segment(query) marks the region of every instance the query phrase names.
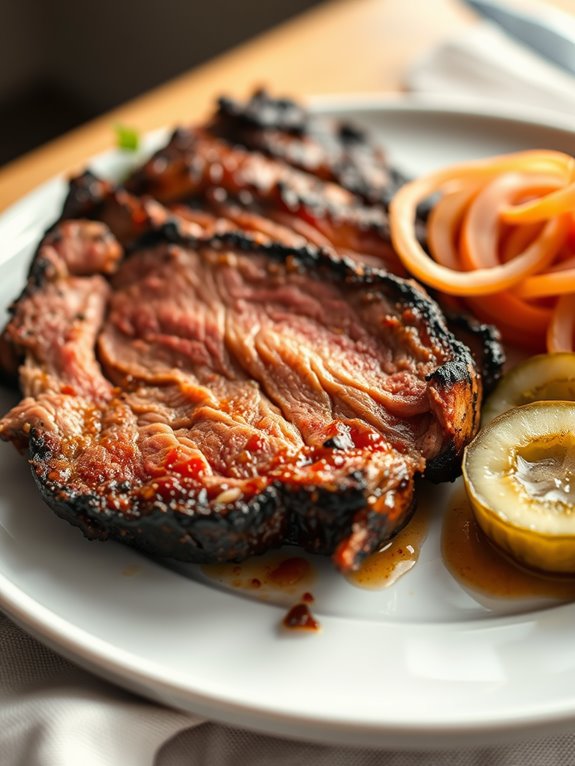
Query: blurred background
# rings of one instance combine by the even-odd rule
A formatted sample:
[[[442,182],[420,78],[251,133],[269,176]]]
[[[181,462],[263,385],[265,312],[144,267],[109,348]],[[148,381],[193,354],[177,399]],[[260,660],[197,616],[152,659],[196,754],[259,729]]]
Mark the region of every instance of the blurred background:
[[[0,165],[93,117],[104,112],[197,65],[278,23],[316,4],[319,0],[189,0],[147,0],[138,4],[132,0],[0,0]]]

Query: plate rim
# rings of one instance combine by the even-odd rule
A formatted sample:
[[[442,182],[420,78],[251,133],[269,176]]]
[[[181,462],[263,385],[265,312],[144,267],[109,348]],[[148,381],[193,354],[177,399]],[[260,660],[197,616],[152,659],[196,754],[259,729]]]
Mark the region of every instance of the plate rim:
[[[391,111],[402,110],[409,112],[433,112],[444,115],[453,114],[459,116],[475,116],[493,119],[498,121],[513,122],[575,134],[575,128],[567,113],[520,103],[511,103],[494,98],[458,95],[438,92],[425,92],[375,94],[366,92],[339,94],[317,94],[310,97],[309,105],[313,111],[339,110]]]

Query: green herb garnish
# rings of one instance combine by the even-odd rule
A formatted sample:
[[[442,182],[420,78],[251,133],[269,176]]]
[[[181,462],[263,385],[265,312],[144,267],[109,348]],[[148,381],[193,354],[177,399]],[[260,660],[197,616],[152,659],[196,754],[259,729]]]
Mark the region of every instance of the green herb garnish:
[[[117,145],[121,150],[134,152],[138,150],[140,143],[140,137],[138,132],[134,129],[121,124],[116,124],[115,128],[117,139]]]

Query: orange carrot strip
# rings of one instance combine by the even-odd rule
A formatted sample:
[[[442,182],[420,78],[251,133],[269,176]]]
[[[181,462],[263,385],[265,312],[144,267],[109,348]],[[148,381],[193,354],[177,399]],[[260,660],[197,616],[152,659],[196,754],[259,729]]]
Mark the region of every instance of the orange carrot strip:
[[[465,182],[484,179],[488,180],[502,172],[517,170],[552,174],[563,180],[570,178],[572,160],[569,156],[556,152],[538,152],[534,151],[508,155],[490,160],[478,161],[436,172],[407,184],[400,189],[392,201],[390,208],[390,225],[393,244],[406,269],[414,276],[426,284],[449,294],[462,296],[481,295],[500,292],[515,285],[550,262],[550,252],[555,246],[555,241],[560,238],[559,224],[550,220],[538,241],[512,261],[489,268],[483,267],[468,273],[449,268],[433,261],[421,247],[415,234],[415,220],[417,205],[424,199],[441,189],[449,182]]]
[[[510,293],[501,293],[495,295],[467,298],[466,302],[479,319],[496,324],[506,341],[530,350],[539,351],[545,348],[546,332],[552,313],[551,309],[534,306],[520,300]]]
[[[561,265],[563,268],[529,277],[520,284],[514,291],[516,296],[527,299],[541,297],[563,295],[571,293],[575,293],[575,268],[565,267],[565,261]]]
[[[432,209],[427,222],[427,239],[430,251],[435,261],[448,268],[455,270],[461,270],[458,250],[456,244],[463,215],[470,203],[481,187],[477,184],[472,184],[466,187],[447,193],[436,203]]]
[[[575,183],[571,183],[563,188],[549,194],[536,200],[519,205],[510,206],[502,210],[502,219],[507,222],[512,223],[533,223],[545,220],[551,217],[565,213],[571,213],[575,207]]]
[[[573,345],[573,341],[575,329],[575,295],[574,294],[564,295],[558,300],[549,325],[547,333],[547,348],[548,352],[570,352],[574,350]]]
[[[527,248],[541,232],[542,224],[530,224],[528,225],[520,225],[512,227],[501,246],[499,254],[502,262],[506,262],[517,256]]]
[[[529,244],[536,238],[541,231],[543,223],[525,224],[520,224],[516,225],[507,223],[500,220],[501,235],[500,242],[500,258],[501,262],[506,262],[517,256],[526,249]],[[523,194],[519,194],[514,204],[518,204],[530,201],[543,193],[549,193],[549,189],[545,190],[539,189],[535,195],[532,190]]]
[[[557,179],[540,176],[530,176],[524,173],[510,173],[501,175],[492,181],[479,193],[470,206],[462,226],[461,245],[461,260],[466,269],[492,268],[499,265],[498,250],[498,243],[500,224],[500,212],[503,206],[513,200],[520,191],[543,191],[557,187]],[[548,222],[540,234],[517,258],[521,258],[529,253],[541,253],[538,269],[543,269],[551,262],[566,238],[569,225],[565,220],[561,225],[553,220]]]

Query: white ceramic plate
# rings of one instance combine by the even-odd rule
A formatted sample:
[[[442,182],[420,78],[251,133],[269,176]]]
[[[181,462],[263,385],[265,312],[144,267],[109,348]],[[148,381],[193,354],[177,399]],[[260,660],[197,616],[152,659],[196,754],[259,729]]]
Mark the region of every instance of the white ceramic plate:
[[[323,628],[318,634],[294,635],[278,629],[286,607],[218,586],[193,566],[171,568],[117,544],[88,543],[80,533],[55,517],[40,501],[25,463],[7,444],[0,446],[0,605],[18,622],[48,644],[96,672],[157,700],[216,719],[280,734],[325,741],[415,748],[481,742],[567,730],[575,724],[575,606],[526,601],[497,601],[474,596],[451,577],[442,562],[439,543],[441,520],[451,486],[424,490],[433,520],[417,566],[388,590],[366,591],[353,587],[331,569],[329,562],[314,560],[313,609]],[[319,99],[318,110],[354,119],[380,134],[396,164],[413,174],[453,161],[535,146],[575,151],[575,133],[546,122],[503,116],[498,111],[456,108],[447,103]],[[5,306],[20,290],[33,245],[60,208],[65,185],[57,179],[34,191],[0,218],[1,264],[0,299]],[[100,173],[117,174],[130,159],[111,152],[93,163]],[[3,412],[16,397],[3,390],[0,403]]]

